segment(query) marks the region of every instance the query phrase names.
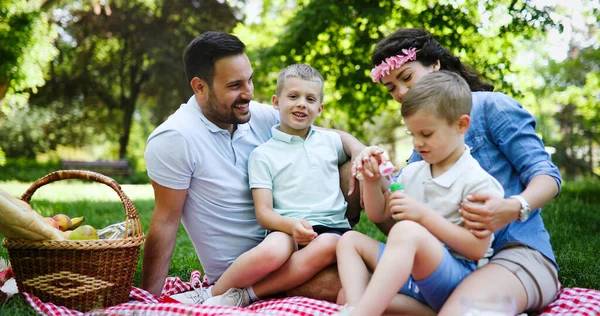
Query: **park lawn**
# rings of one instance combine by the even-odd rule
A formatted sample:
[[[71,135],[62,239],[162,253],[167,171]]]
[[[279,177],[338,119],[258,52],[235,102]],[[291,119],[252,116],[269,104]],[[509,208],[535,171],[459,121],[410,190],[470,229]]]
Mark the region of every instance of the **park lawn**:
[[[596,254],[600,246],[600,182],[574,182],[564,184],[561,195],[544,208],[543,216],[546,226],[550,233],[553,246],[560,268],[559,277],[564,287],[578,287],[600,289],[600,257]],[[70,180],[47,184],[34,193],[32,200],[32,207],[45,216],[62,213],[72,216],[85,216],[87,224],[100,228],[125,220],[125,214],[117,194],[108,187],[102,184],[84,182],[76,180]],[[201,269],[199,261],[183,227],[179,228],[177,243],[169,272],[169,276],[178,276],[185,280],[189,278],[191,271]],[[154,203],[151,185],[122,185],[123,190],[134,203],[139,213],[144,231],[148,230]],[[0,315],[35,315],[22,296],[17,295],[0,307]],[[384,240],[384,236],[363,215],[356,229],[380,240]],[[15,182],[0,182],[0,188],[16,196],[20,196],[30,184]],[[141,274],[141,253],[134,279],[134,286],[140,286]],[[6,250],[0,246],[0,257],[9,258]]]

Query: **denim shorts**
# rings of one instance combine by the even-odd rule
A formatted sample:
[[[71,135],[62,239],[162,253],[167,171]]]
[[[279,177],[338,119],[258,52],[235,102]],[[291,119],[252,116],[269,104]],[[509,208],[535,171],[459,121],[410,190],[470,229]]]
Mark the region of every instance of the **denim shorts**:
[[[439,311],[447,299],[453,291],[463,279],[477,268],[476,262],[465,259],[459,259],[452,256],[446,247],[444,247],[444,256],[441,263],[431,275],[424,279],[416,282],[411,275],[407,281],[398,292],[411,297],[421,302],[426,304],[436,311]],[[378,257],[378,262],[385,248],[385,244],[380,242]]]

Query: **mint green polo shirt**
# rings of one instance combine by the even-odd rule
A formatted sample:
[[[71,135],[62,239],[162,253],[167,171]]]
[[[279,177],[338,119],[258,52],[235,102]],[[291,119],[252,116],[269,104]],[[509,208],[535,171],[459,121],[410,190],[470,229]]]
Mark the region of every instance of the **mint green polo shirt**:
[[[258,147],[250,154],[248,167],[250,188],[262,188],[272,190],[274,211],[283,216],[307,220],[312,225],[321,225],[333,228],[351,228],[345,216],[347,204],[341,191],[338,165],[347,161],[348,157],[344,152],[340,136],[335,132],[311,128],[305,141],[300,137],[287,134],[279,130],[279,124],[272,128],[272,138]]]

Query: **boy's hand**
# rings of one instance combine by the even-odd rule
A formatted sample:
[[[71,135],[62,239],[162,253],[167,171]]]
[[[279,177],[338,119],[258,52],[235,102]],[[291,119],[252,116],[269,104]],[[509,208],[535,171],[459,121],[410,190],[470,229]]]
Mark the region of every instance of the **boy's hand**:
[[[389,198],[389,211],[393,219],[398,221],[403,220],[411,220],[421,224],[422,220],[433,210],[430,209],[424,204],[417,200],[402,192],[392,192]]]
[[[317,233],[313,230],[312,226],[308,221],[301,219],[296,221],[294,226],[292,235],[298,245],[306,245],[312,241],[313,239],[317,237]]]

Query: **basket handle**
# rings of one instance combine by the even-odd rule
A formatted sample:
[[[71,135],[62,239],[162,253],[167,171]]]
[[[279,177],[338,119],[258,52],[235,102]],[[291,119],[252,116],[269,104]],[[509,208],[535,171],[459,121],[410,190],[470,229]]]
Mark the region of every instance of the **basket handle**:
[[[28,203],[30,202],[32,196],[36,190],[45,185],[56,181],[68,179],[81,179],[95,181],[106,185],[113,189],[117,193],[123,204],[127,219],[126,222],[125,237],[136,237],[143,236],[142,229],[138,213],[133,203],[123,191],[119,184],[113,179],[107,176],[97,172],[86,170],[60,170],[51,173],[39,179],[32,184],[21,197],[22,200]]]

